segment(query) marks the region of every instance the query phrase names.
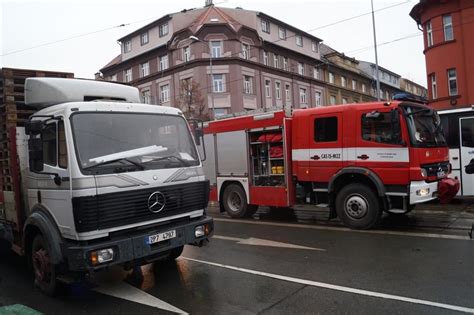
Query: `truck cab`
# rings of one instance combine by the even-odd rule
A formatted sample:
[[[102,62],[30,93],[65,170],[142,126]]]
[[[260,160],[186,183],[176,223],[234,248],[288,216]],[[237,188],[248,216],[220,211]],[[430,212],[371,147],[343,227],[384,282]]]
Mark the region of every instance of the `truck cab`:
[[[213,220],[206,215],[209,190],[209,184],[203,173],[201,161],[189,125],[180,110],[168,107],[139,104],[139,94],[136,88],[109,83],[83,80],[43,78],[31,78],[26,81],[26,103],[38,109],[24,127],[16,127],[16,137],[12,141],[19,157],[18,174],[20,189],[11,197],[5,196],[6,217],[0,222],[18,254],[26,255],[35,272],[35,282],[45,293],[53,293],[56,288],[56,278],[64,273],[77,275],[90,274],[111,265],[121,265],[128,268],[160,259],[173,259],[179,256],[185,244],[203,245],[213,232]]]

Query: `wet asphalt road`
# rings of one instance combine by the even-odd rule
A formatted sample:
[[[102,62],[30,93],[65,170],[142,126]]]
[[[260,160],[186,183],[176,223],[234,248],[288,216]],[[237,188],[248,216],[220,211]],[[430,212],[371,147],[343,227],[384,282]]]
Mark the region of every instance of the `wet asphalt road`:
[[[0,305],[22,304],[46,314],[129,314],[168,313],[160,302],[164,301],[184,312],[195,314],[246,314],[263,313],[267,314],[338,313],[405,313],[444,314],[474,311],[474,242],[465,237],[465,231],[439,229],[442,235],[437,235],[435,230],[418,229],[412,226],[400,227],[399,218],[391,226],[390,219],[385,219],[385,228],[376,232],[354,232],[305,220],[305,224],[290,223],[291,218],[280,215],[272,219],[272,215],[264,212],[255,219],[236,221],[214,212],[216,229],[214,239],[204,248],[186,247],[182,257],[173,264],[142,267],[142,274],[128,275],[128,282],[122,281],[128,274],[117,269],[102,273],[99,282],[106,288],[104,294],[96,292],[83,285],[66,286],[62,294],[55,299],[44,296],[34,289],[21,260],[16,256],[0,257]],[[445,239],[443,235],[451,235],[454,239]],[[117,288],[123,288],[118,295]]]

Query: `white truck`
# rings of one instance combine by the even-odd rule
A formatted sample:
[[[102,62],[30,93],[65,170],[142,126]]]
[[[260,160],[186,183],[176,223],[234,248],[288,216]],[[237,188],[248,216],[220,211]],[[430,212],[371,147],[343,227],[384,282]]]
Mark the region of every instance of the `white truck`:
[[[49,78],[27,78],[25,86],[25,103],[38,109],[24,126],[14,126],[7,131],[12,189],[7,191],[0,189],[0,240],[19,254],[25,256],[34,272],[35,284],[45,293],[53,295],[61,278],[81,277],[112,265],[121,265],[127,268],[157,260],[174,259],[180,255],[185,244],[204,245],[213,232],[213,220],[206,215],[209,191],[209,183],[205,178],[195,140],[202,136],[197,128],[194,133],[180,110],[174,108],[141,104],[138,89],[118,84],[85,80]]]

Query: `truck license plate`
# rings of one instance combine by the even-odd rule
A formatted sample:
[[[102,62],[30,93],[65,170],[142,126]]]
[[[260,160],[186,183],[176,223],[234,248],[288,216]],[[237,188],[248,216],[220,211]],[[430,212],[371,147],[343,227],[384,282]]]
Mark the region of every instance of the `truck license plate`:
[[[149,236],[147,240],[147,244],[149,244],[149,245],[163,241],[177,237],[176,236],[176,230],[172,230],[170,231],[164,232]]]

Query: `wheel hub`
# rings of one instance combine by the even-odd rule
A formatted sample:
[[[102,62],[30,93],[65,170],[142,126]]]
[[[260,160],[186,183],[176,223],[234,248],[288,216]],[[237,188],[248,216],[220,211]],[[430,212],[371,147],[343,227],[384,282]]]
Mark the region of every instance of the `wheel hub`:
[[[49,256],[46,250],[44,249],[40,249],[36,251],[35,251],[33,255],[33,265],[35,274],[35,278],[40,281],[45,282],[49,281],[50,273],[50,263]]]
[[[240,197],[237,193],[233,192],[232,192],[228,200],[228,205],[231,211],[237,212],[240,210],[242,203],[242,201]]]
[[[363,217],[367,214],[368,210],[368,203],[366,199],[359,195],[354,195],[349,197],[346,201],[346,207],[345,205],[346,213],[351,217],[357,219],[359,219]]]

